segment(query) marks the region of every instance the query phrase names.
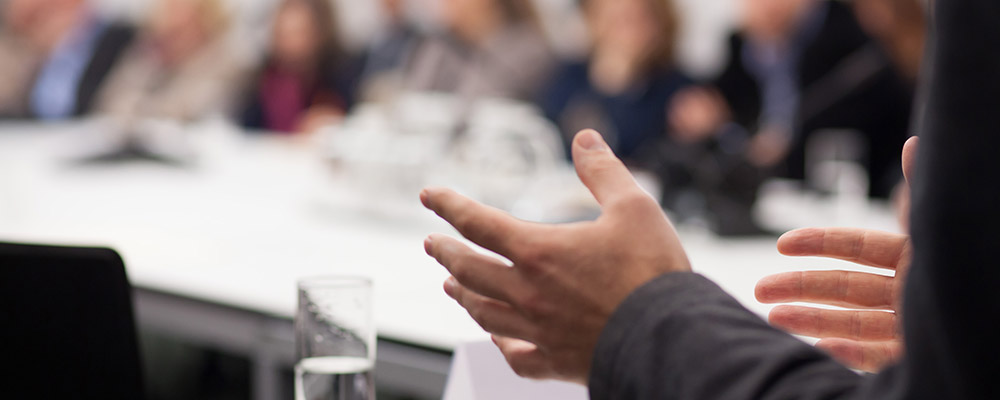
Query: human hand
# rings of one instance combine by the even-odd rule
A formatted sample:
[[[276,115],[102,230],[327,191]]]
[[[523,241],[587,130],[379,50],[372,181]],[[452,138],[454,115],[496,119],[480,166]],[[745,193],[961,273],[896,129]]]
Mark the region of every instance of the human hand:
[[[784,160],[790,150],[791,142],[789,133],[780,128],[774,127],[766,127],[761,129],[758,133],[751,138],[747,152],[747,159],[753,165],[762,168],[772,167]]]
[[[315,133],[324,127],[340,123],[344,117],[344,111],[339,107],[327,105],[319,105],[311,107],[302,114],[299,119],[295,128],[295,132],[308,135]]]
[[[680,91],[672,99],[668,107],[668,121],[674,138],[683,143],[696,142],[707,138],[718,132],[721,126],[729,116],[729,110],[725,101],[719,92],[713,89],[701,87],[692,87]]]
[[[904,232],[909,232],[910,202],[911,195],[909,182],[914,173],[917,151],[919,144],[919,137],[911,137],[904,145],[902,156],[902,165],[905,181],[898,184],[891,197],[891,202],[895,211],[901,230]]]
[[[445,292],[459,303],[492,337],[515,372],[522,376],[539,379],[557,379],[586,384],[597,340],[609,317],[628,295],[638,287],[664,273],[690,270],[689,262],[673,228],[656,201],[638,186],[627,169],[595,131],[585,130],[576,136],[572,149],[578,175],[602,206],[602,215],[595,221],[561,225],[546,225],[524,222],[446,189],[428,188],[421,193],[422,203],[454,226],[466,239],[509,259],[509,263],[478,253],[455,239],[442,235],[431,235],[425,242],[425,250],[453,274],[445,283]]]
[[[769,315],[771,323],[796,334],[820,338],[816,345],[851,367],[873,372],[896,360],[902,355],[903,349],[897,318],[901,315],[901,294],[911,254],[908,236],[860,229],[809,229],[790,232],[779,239],[778,248],[783,254],[795,256],[817,256],[837,258],[875,267],[895,269],[895,277],[887,277],[875,274],[839,271],[821,272],[793,272],[766,277],[757,284],[756,293],[758,300],[765,303],[802,302],[840,306],[854,310],[837,311],[795,306],[777,306]],[[909,181],[913,174],[919,138],[913,137],[905,144],[902,157],[904,175]],[[908,198],[902,200],[901,224],[908,219]]]
[[[843,307],[849,310],[831,310],[799,306],[781,305],[770,311],[769,322],[793,334],[820,338],[816,345],[847,365],[864,371],[876,371],[900,357],[903,349],[897,318],[901,309],[901,295],[911,254],[909,238],[905,235],[851,228],[798,229],[783,235],[778,242],[779,253],[791,256],[816,256],[840,259],[870,266],[896,270],[895,277],[860,272],[840,271],[813,271],[789,272],[765,277],[756,285],[756,298],[763,303],[803,302]]]

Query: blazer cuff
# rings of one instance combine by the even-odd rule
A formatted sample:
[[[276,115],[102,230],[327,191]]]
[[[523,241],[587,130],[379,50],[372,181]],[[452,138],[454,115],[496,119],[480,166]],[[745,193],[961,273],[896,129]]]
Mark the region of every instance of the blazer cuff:
[[[630,371],[636,367],[635,360],[642,357],[649,349],[648,343],[643,343],[644,338],[650,338],[649,330],[660,329],[656,337],[670,344],[671,329],[663,330],[663,322],[696,303],[703,303],[710,300],[729,297],[720,287],[702,275],[690,272],[675,272],[661,275],[632,292],[614,312],[603,330],[595,348],[589,380],[590,399],[610,399],[616,393],[621,393],[630,380],[639,375],[643,375],[643,371]],[[683,328],[684,324],[671,323],[666,325],[678,329]]]

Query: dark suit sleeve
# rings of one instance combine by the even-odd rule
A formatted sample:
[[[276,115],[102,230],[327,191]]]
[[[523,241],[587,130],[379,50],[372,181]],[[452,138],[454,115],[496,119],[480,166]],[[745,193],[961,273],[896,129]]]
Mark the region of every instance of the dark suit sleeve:
[[[935,24],[926,91],[927,107],[919,127],[922,139],[913,195],[912,233],[914,256],[904,298],[904,330],[907,358],[877,375],[864,377],[850,372],[816,350],[768,326],[708,280],[694,273],[667,274],[639,288],[619,307],[609,321],[594,352],[590,383],[592,399],[1000,399],[1000,287],[1000,210],[1000,71],[1000,3],[992,0],[949,0],[933,2]]]
[[[595,353],[590,383],[591,399],[803,399],[828,398],[850,391],[861,379],[858,375],[837,364],[807,344],[772,328],[703,276],[691,273],[676,273],[662,276],[635,291],[614,314],[603,333]],[[822,386],[814,384],[818,379]]]
[[[126,25],[114,24],[107,27],[100,37],[77,88],[76,108],[74,112],[74,116],[82,116],[91,112],[94,105],[94,101],[108,77],[112,72],[132,42],[135,35],[135,29]]]

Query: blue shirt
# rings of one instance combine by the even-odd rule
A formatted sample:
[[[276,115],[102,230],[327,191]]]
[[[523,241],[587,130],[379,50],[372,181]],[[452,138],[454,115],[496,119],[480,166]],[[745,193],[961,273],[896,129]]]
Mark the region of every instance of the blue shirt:
[[[44,120],[59,120],[74,116],[77,109],[78,88],[96,50],[101,34],[105,31],[107,24],[87,16],[58,44],[42,68],[31,92],[30,105],[32,113],[38,118]]]

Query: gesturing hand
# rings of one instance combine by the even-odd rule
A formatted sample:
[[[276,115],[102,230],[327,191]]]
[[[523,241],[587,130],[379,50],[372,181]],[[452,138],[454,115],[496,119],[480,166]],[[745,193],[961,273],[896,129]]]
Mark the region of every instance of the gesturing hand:
[[[846,228],[806,229],[789,232],[778,240],[778,249],[783,254],[793,256],[817,256],[835,258],[870,266],[896,270],[895,277],[858,272],[840,271],[817,271],[791,272],[765,277],[756,286],[756,298],[763,303],[805,302],[845,307],[852,310],[830,310],[798,306],[784,305],[774,308],[769,315],[769,322],[794,334],[822,338],[816,345],[851,367],[868,371],[876,371],[899,357],[902,352],[902,339],[899,335],[897,316],[901,308],[900,298],[911,253],[908,236],[877,231]]]
[[[851,367],[873,372],[898,359],[903,353],[902,339],[899,335],[900,298],[910,260],[911,252],[908,236],[861,229],[807,229],[789,232],[778,240],[778,248],[781,253],[793,256],[815,256],[837,258],[879,268],[895,269],[895,277],[856,272],[836,271],[817,271],[793,272],[766,277],[757,283],[756,294],[759,301],[766,303],[802,302],[840,306],[853,310],[823,310],[809,307],[791,306],[777,306],[769,315],[770,322],[792,333],[820,338],[816,345]],[[918,138],[911,138],[904,147],[902,158],[903,170],[907,180],[912,176],[918,143]],[[903,206],[908,211],[908,200]]]
[[[524,377],[557,379],[585,383],[588,377],[595,345],[610,315],[633,290],[663,273],[690,270],[689,263],[673,228],[655,200],[639,188],[629,172],[596,132],[587,129],[577,135],[572,148],[578,175],[602,206],[602,214],[596,221],[562,225],[544,225],[524,222],[445,189],[429,188],[420,193],[422,203],[450,223],[467,239],[510,260],[511,264],[476,252],[455,239],[441,235],[431,235],[425,242],[425,250],[453,274],[445,283],[445,292],[457,301],[492,337],[515,372]]]

